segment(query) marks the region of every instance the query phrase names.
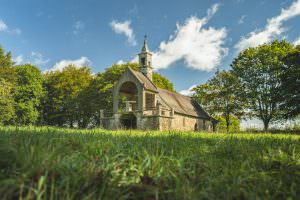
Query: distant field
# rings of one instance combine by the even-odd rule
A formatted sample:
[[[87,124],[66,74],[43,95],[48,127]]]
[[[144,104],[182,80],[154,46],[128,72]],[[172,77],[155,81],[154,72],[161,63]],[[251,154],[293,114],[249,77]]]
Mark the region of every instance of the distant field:
[[[155,132],[121,131],[116,132],[101,130],[76,130],[45,127],[41,128],[27,127],[23,128],[5,127],[0,128],[0,199],[300,199],[300,136],[295,135],[249,134],[221,134],[182,132]]]

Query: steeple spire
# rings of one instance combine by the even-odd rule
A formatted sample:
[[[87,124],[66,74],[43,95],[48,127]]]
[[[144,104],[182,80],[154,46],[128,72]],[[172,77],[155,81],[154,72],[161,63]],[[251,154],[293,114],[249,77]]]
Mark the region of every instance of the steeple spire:
[[[147,36],[145,33],[144,39],[144,43],[142,48],[142,52],[150,52],[149,48],[148,47],[147,40]]]
[[[151,80],[152,80],[152,55],[148,47],[147,41],[147,37],[145,34],[144,39],[144,43],[142,49],[140,54],[139,52],[139,58],[140,72],[141,72],[147,77]]]

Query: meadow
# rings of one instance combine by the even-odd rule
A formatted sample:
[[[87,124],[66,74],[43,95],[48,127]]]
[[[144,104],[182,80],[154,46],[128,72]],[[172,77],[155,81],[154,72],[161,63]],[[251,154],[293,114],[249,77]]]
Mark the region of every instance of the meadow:
[[[289,134],[257,134],[243,133],[233,134],[186,132],[109,131],[100,129],[80,130],[45,127],[0,127],[0,199],[128,199],[300,199],[300,136]]]

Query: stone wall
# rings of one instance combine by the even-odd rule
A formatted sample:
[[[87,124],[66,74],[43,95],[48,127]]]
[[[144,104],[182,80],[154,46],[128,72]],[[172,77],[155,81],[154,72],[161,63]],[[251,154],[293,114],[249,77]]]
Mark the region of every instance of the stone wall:
[[[144,130],[160,130],[164,131],[166,130],[189,131],[200,131],[204,130],[205,131],[213,131],[212,126],[212,122],[210,121],[197,118],[189,116],[177,114],[178,113],[175,114],[171,117],[165,116],[159,116],[155,115],[149,116],[142,115],[142,113],[138,113],[136,114],[137,120],[137,129]],[[118,114],[115,114],[114,117],[102,119],[102,127],[108,129],[117,129],[121,128],[121,126]]]
[[[212,131],[212,124],[211,122],[206,120],[200,119],[194,117],[177,114],[175,114],[172,118],[166,117],[161,117],[159,118],[160,126],[160,130],[169,130],[188,131],[195,131],[195,130],[199,131],[203,130],[208,131]]]
[[[138,123],[138,128],[144,130],[159,130],[159,117],[157,116],[145,116],[141,118],[140,123],[139,125]]]

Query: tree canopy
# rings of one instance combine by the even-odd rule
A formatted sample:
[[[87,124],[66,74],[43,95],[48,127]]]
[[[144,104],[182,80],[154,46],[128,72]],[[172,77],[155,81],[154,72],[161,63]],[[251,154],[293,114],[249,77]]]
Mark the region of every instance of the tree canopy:
[[[195,92],[194,98],[211,114],[215,117],[225,119],[227,132],[229,131],[230,127],[231,116],[235,116],[236,118],[240,118],[244,112],[245,102],[243,98],[238,93],[240,85],[238,78],[230,71],[222,71],[216,73],[215,76],[208,80],[207,83],[198,86],[194,88]]]
[[[284,114],[285,118],[293,118],[297,117],[300,113],[300,45],[299,45],[283,59],[284,64],[283,67],[283,71],[280,77],[281,81],[280,91],[280,95],[279,95],[281,102],[280,108],[284,111]]]
[[[247,99],[249,103],[248,109],[252,111],[253,116],[257,117],[263,121],[265,130],[267,130],[270,122],[282,118],[282,111],[278,108],[281,100],[277,97],[280,93],[281,75],[283,72],[284,64],[283,59],[294,50],[294,47],[289,43],[285,41],[278,41],[276,40],[271,43],[261,45],[257,47],[247,49],[241,52],[234,60],[231,65],[234,73],[239,79],[241,83],[241,95]]]
[[[79,68],[73,65],[69,65],[61,71],[55,71],[49,72],[45,74],[45,81],[44,85],[46,89],[47,93],[44,99],[43,104],[43,121],[47,124],[51,125],[66,126],[72,127],[81,123],[81,104],[83,103],[81,100],[80,95],[84,90],[88,88],[92,79],[92,73],[88,67],[81,67]]]
[[[31,124],[35,124],[38,119],[40,114],[39,109],[40,103],[42,98],[44,94],[43,81],[43,77],[40,70],[36,67],[27,63],[26,65],[15,66],[17,76],[16,80],[16,84],[14,88],[15,111],[16,113],[16,123],[24,125]]]

